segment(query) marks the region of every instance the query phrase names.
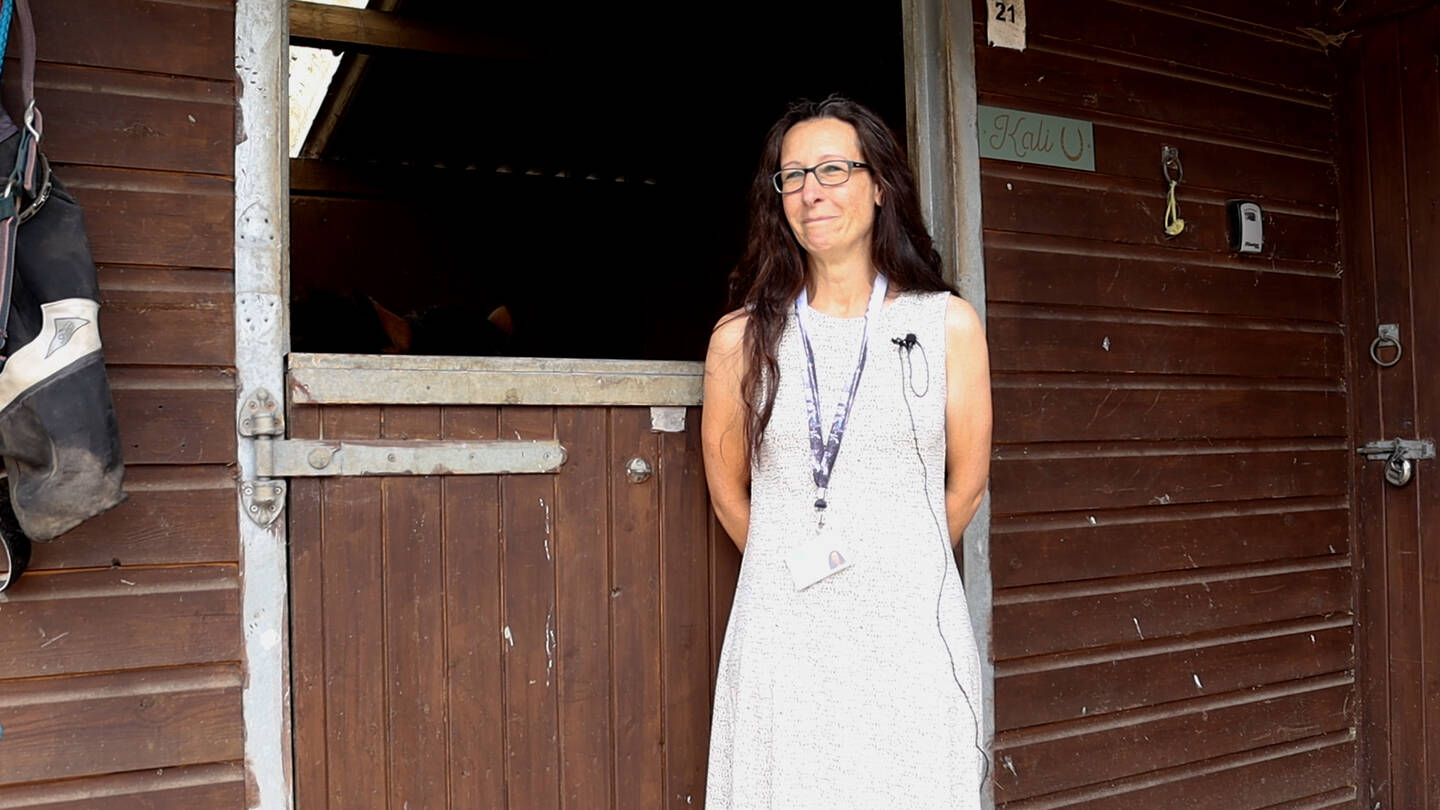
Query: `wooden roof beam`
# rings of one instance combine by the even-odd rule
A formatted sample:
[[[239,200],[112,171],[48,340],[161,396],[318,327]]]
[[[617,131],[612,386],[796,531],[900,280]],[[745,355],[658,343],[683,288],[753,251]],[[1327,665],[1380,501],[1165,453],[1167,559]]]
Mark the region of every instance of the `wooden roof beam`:
[[[509,41],[450,28],[372,9],[355,9],[297,0],[290,0],[289,11],[291,44],[345,51],[401,50],[425,53],[476,57],[500,61],[524,60],[532,56],[529,50]]]

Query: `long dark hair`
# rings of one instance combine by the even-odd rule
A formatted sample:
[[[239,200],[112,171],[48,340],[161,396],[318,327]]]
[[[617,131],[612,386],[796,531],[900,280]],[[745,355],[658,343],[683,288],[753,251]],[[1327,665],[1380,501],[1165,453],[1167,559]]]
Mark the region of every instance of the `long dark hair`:
[[[803,100],[794,102],[768,132],[751,190],[748,247],[730,278],[731,307],[742,307],[749,314],[744,335],[745,368],[741,382],[741,395],[744,406],[747,449],[751,459],[757,453],[773,410],[779,377],[778,344],[788,312],[806,279],[805,253],[791,231],[771,178],[779,168],[783,137],[795,124],[824,117],[843,121],[855,128],[862,152],[858,158],[868,163],[884,203],[876,211],[872,242],[872,263],[896,291],[957,291],[944,279],[941,260],[924,225],[913,174],[893,133],[875,113],[848,98],[832,96],[818,102]]]

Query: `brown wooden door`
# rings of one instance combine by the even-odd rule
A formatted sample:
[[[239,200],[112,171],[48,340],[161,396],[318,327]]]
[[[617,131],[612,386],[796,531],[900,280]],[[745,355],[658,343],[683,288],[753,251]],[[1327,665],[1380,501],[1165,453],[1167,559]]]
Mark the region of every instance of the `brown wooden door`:
[[[712,680],[739,559],[728,539],[712,525],[701,465],[697,408],[690,408],[683,433],[655,432],[648,407],[598,407],[305,405],[290,410],[291,437],[337,439],[559,439],[569,457],[558,473],[493,476],[391,476],[293,480],[290,511],[295,780],[299,810],[624,808],[701,807],[703,798]],[[633,482],[626,465],[637,457],[654,469],[648,480]]]
[[[1394,439],[1440,439],[1440,244],[1440,8],[1433,6],[1361,26],[1345,40],[1341,63],[1340,131],[1342,147],[1341,183],[1345,193],[1341,213],[1347,247],[1353,358],[1354,427],[1357,443]],[[1361,776],[1364,807],[1401,808],[1440,807],[1440,610],[1440,461],[1415,461],[1414,479],[1404,487],[1389,486],[1382,477],[1382,462],[1355,458],[1357,546],[1360,569]],[[1381,367],[1370,359],[1369,347],[1382,323],[1397,324],[1403,352],[1393,366]],[[1396,360],[1394,348],[1384,347],[1376,352],[1382,361]]]

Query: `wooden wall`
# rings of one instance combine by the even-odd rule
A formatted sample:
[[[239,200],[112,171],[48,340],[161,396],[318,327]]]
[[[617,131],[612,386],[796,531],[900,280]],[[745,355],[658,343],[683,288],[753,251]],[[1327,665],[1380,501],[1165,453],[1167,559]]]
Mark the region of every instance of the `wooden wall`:
[[[1352,453],[1347,449],[1346,347],[1338,238],[1333,61],[1296,27],[1315,17],[1314,3],[1174,3],[1170,2],[1030,3],[1026,52],[987,47],[982,24],[994,3],[975,3],[980,103],[1093,121],[1095,173],[982,160],[983,213],[996,424],[992,485],[997,804],[1005,808],[1336,807],[1355,801],[1354,628],[1348,497]],[[1237,196],[1265,206],[1266,250],[1248,258],[1228,252],[1224,201]],[[1162,233],[1161,145],[1179,146],[1185,172],[1178,203],[1187,230],[1172,240]]]
[[[233,281],[234,11],[228,0],[49,0],[34,3],[39,50],[36,97],[47,118],[45,151],[85,211],[103,293],[101,328],[127,462],[127,502],[49,545],[37,546],[30,571],[0,602],[0,808],[215,808],[244,806],[240,693],[242,682],[234,473]],[[16,63],[6,61],[5,85],[15,82]]]
[[[1440,8],[1430,8],[1355,31],[1345,43],[1340,119],[1343,201],[1352,324],[1354,430],[1357,443],[1393,438],[1440,438],[1440,379],[1432,362],[1440,355],[1440,139]],[[1440,478],[1432,461],[1419,461],[1415,481],[1401,490],[1382,483],[1381,463],[1355,460],[1357,527],[1355,538],[1362,585],[1360,592],[1363,793],[1379,808],[1436,807],[1440,802],[1440,710],[1433,696],[1440,671],[1440,635],[1431,619],[1440,609],[1440,560],[1434,552],[1440,528]],[[1399,323],[1404,353],[1394,367],[1380,369],[1368,358],[1368,348],[1380,323]]]

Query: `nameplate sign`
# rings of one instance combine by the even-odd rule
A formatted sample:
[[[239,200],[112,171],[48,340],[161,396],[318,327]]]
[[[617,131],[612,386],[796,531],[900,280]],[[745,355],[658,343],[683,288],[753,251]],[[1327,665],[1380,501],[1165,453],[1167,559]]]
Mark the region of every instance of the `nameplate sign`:
[[[1093,126],[1092,122],[984,105],[978,106],[980,157],[1090,171],[1095,171]]]

